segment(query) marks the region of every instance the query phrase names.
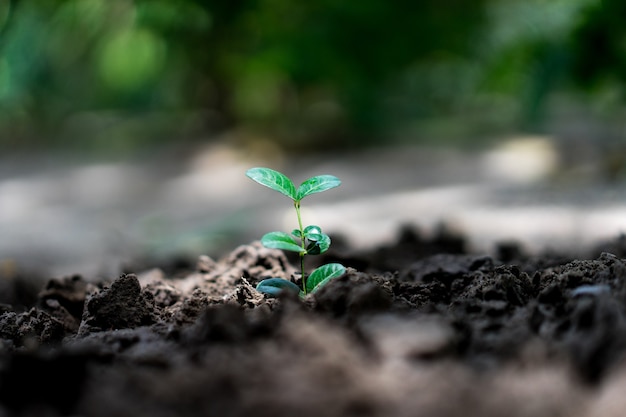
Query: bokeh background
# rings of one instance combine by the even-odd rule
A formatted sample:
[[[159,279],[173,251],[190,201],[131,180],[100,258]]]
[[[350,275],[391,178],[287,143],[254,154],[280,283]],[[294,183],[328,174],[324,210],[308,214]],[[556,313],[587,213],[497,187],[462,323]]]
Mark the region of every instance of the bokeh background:
[[[345,180],[342,188],[311,198],[310,219],[346,236],[351,245],[362,247],[390,240],[399,226],[407,222],[427,231],[442,224],[469,235],[478,251],[501,239],[519,239],[530,247],[582,244],[621,233],[625,223],[626,133],[624,129],[626,64],[626,3],[618,0],[363,0],[358,2],[262,0],[0,0],[0,268],[6,276],[31,268],[47,274],[113,274],[125,262],[141,257],[153,259],[209,253],[216,256],[288,222],[289,203],[248,181],[243,174],[248,167],[263,164],[286,172],[298,182],[314,174],[333,173]]]

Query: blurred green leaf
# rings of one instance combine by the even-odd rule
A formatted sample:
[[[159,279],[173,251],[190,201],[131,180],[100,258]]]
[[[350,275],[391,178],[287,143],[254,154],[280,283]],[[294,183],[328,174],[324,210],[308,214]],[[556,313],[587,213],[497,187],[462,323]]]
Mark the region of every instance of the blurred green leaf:
[[[112,34],[104,39],[101,53],[99,57],[99,70],[101,78],[111,89],[125,92],[134,91],[156,82],[158,75],[162,72],[166,59],[166,50],[164,42],[153,31],[132,29]]]

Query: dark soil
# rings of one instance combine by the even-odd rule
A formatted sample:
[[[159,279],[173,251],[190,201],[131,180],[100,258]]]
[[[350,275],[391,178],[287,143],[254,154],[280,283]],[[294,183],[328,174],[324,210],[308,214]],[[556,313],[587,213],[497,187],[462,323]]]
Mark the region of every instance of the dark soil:
[[[341,261],[349,271],[303,301],[287,296],[276,299],[265,298],[253,289],[259,280],[274,276],[290,278],[295,268],[282,252],[265,249],[257,243],[240,247],[218,262],[202,256],[193,271],[164,272],[160,269],[129,271],[111,282],[92,282],[76,276],[51,280],[34,295],[25,280],[6,281],[0,320],[0,416],[315,416],[621,416],[626,408],[626,260],[626,245],[623,238],[605,244],[586,259],[566,254],[525,255],[515,244],[502,245],[494,255],[467,253],[463,238],[444,233],[428,240],[407,228],[394,245],[359,254],[338,243],[320,262]]]

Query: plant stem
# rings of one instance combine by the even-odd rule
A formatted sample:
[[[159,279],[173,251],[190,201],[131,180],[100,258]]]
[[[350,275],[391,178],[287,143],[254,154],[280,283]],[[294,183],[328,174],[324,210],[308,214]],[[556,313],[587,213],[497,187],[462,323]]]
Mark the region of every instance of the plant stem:
[[[297,215],[298,222],[301,238],[301,243],[302,251],[299,255],[300,259],[301,274],[302,280],[302,286],[303,292],[306,296],[306,282],[304,262],[305,253],[306,249],[305,244],[305,239],[304,232],[301,219],[300,208],[300,200],[294,200],[294,205]]]

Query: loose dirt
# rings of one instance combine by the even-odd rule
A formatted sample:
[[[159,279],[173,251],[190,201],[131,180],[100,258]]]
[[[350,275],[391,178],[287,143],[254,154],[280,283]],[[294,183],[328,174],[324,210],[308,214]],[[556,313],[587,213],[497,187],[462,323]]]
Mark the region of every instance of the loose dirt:
[[[257,242],[239,247],[218,261],[202,256],[192,270],[137,269],[107,281],[93,282],[78,276],[52,278],[42,289],[29,286],[25,277],[4,284],[4,304],[0,305],[0,416],[315,416],[621,416],[626,408],[626,259],[626,241],[622,237],[589,251],[589,256],[548,253],[530,256],[514,244],[501,245],[494,254],[468,253],[462,237],[444,233],[427,239],[411,229],[405,229],[395,244],[363,253],[338,244],[318,262],[342,261],[349,272],[303,300],[291,297],[266,298],[253,289],[260,280],[271,277],[290,278],[294,272],[292,260],[281,252],[264,248]]]

